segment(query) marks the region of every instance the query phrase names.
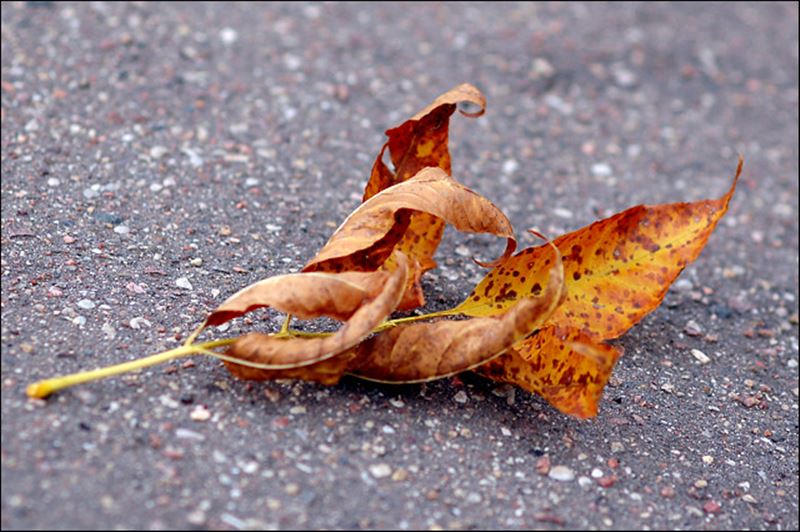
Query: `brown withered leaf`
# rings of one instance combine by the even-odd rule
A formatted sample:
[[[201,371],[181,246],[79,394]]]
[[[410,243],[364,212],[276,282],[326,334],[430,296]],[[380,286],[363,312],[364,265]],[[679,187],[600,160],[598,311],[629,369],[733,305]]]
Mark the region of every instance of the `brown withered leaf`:
[[[448,147],[449,121],[459,102],[469,102],[480,107],[476,113],[460,112],[466,116],[475,117],[482,115],[486,105],[485,96],[471,84],[462,84],[437,97],[433,103],[399,126],[385,131],[389,139],[382,148],[375,161],[363,197],[365,201],[382,190],[411,178],[425,167],[439,167],[451,176],[451,160]],[[409,310],[424,305],[425,300],[420,283],[421,275],[437,265],[433,257],[441,240],[445,225],[445,221],[429,213],[417,212],[410,215],[408,226],[403,227],[403,237],[396,243],[393,253],[403,253],[410,259],[412,270],[407,288],[398,310]],[[383,161],[384,153],[388,148],[395,171],[390,170]],[[387,260],[391,266],[394,262],[391,257]]]
[[[505,313],[496,317],[476,318],[458,321],[448,320],[400,325],[379,333],[365,341],[356,348],[357,355],[350,364],[347,371],[357,377],[381,382],[406,383],[428,381],[445,377],[474,368],[500,355],[516,343],[546,323],[563,299],[564,291],[563,267],[558,256],[555,264],[551,267],[548,281],[542,294],[521,299]]]
[[[350,317],[335,334],[321,337],[283,337],[260,333],[252,333],[242,336],[227,349],[226,356],[260,365],[261,369],[225,361],[226,366],[236,376],[247,379],[257,379],[270,378],[268,370],[289,370],[325,361],[349,349],[364,340],[396,308],[404,289],[408,272],[407,261],[399,255],[398,267],[387,279],[381,291],[372,299],[362,304]]]
[[[439,168],[427,167],[412,178],[385,190],[372,197],[356,209],[335,232],[320,252],[305,266],[304,271],[373,271],[383,264],[405,232],[410,215],[420,211],[431,214],[446,221],[460,231],[493,234],[507,239],[507,246],[500,260],[509,256],[517,246],[512,226],[504,214],[489,201],[456,181]]]
[[[466,83],[454,88],[437,97],[432,103],[399,126],[385,131],[389,138],[376,159],[363,197],[365,201],[382,190],[411,178],[425,167],[438,167],[451,175],[451,160],[448,147],[449,119],[456,109],[458,103],[469,102],[480,107],[475,113],[460,112],[466,116],[477,117],[484,113],[486,106],[485,96],[475,87]],[[387,147],[395,170],[391,171],[382,160]]]
[[[552,324],[536,332],[501,355],[476,369],[479,373],[498,381],[513,383],[528,391],[539,394],[562,413],[582,418],[594,417],[597,413],[599,401],[616,362],[622,353],[621,348],[599,343],[576,329],[559,329]]]
[[[370,272],[313,273],[298,273],[275,276],[253,283],[230,297],[212,312],[206,320],[207,326],[216,326],[258,308],[269,307],[302,319],[309,319],[326,316],[342,321],[346,320],[363,305],[381,292],[390,274],[386,271]]]

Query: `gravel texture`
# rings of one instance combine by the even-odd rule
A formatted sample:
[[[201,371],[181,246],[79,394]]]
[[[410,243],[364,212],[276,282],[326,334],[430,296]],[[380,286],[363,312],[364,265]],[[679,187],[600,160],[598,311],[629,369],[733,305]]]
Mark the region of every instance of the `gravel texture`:
[[[2,528],[127,528],[609,528],[798,529],[798,4],[501,4],[481,5],[151,4],[19,2],[2,4]],[[301,268],[357,203],[385,130],[410,116],[442,92],[467,80],[488,96],[488,114],[476,120],[454,117],[451,137],[455,176],[503,208],[519,232],[531,226],[554,236],[633,205],[721,196],[730,182],[739,152],[745,156],[745,173],[730,210],[697,263],[686,269],[659,309],[619,341],[625,350],[595,420],[565,418],[535,396],[470,375],[424,385],[389,387],[347,379],[335,388],[293,382],[237,382],[217,361],[197,358],[67,390],[46,401],[27,400],[23,389],[35,379],[111,364],[176,346],[216,304],[251,281]],[[502,242],[448,232],[427,285],[431,309],[457,304],[482,273],[467,257],[499,254]],[[280,318],[265,312],[224,332],[277,326]]]

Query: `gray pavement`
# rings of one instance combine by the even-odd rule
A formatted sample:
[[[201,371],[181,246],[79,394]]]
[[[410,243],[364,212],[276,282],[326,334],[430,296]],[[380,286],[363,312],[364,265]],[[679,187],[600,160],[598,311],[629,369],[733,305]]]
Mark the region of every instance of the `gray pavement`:
[[[551,528],[798,529],[798,4],[368,4],[150,4],[14,2],[2,6],[2,528],[24,528]],[[213,306],[251,281],[300,269],[356,204],[386,129],[407,118],[442,92],[466,80],[487,94],[488,114],[476,120],[454,117],[451,138],[455,176],[502,207],[520,232],[531,226],[554,236],[633,205],[717,197],[725,191],[742,152],[746,169],[730,210],[697,263],[687,268],[660,308],[618,342],[626,349],[595,419],[586,422],[564,417],[535,396],[470,375],[424,385],[393,387],[347,380],[334,388],[294,382],[237,382],[217,361],[199,358],[68,390],[45,401],[28,401],[23,390],[33,380],[127,360],[176,346]],[[500,252],[502,242],[448,232],[427,285],[431,310],[458,304],[482,272],[456,249],[485,257]],[[276,315],[255,315],[248,327],[277,327]],[[690,350],[705,352],[711,362],[701,365]],[[248,329],[240,322],[223,334]]]

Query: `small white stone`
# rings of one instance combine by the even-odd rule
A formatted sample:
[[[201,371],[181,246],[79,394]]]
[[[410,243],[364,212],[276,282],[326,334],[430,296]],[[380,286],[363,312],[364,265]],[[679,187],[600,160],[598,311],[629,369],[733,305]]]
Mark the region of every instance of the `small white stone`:
[[[378,479],[385,478],[391,475],[392,471],[391,467],[387,464],[383,463],[380,463],[369,466],[369,472],[373,477]]]
[[[697,349],[692,349],[691,352],[692,356],[701,364],[705,365],[711,362],[711,359],[703,352]]]
[[[128,234],[130,230],[127,226],[123,225],[118,225],[113,228],[115,233],[123,235]]]
[[[205,441],[205,436],[201,434],[191,430],[183,428],[178,428],[175,432],[176,438],[181,439],[186,439],[200,441]]]
[[[60,185],[60,180],[56,178],[52,177],[50,178],[49,178],[47,182],[48,186],[52,187],[56,187]]]
[[[590,478],[585,476],[580,476],[578,479],[578,483],[582,488],[586,488],[592,485],[592,482]]]
[[[207,421],[211,416],[210,411],[201,405],[197,405],[190,414],[190,418],[195,421]]]
[[[194,258],[190,260],[190,264],[193,266],[198,267],[202,265],[203,263],[203,259],[198,257],[199,258]]]
[[[562,208],[557,208],[553,209],[553,214],[558,217],[565,219],[572,219],[573,217],[573,212],[569,210]]]
[[[168,151],[167,147],[157,145],[150,148],[149,153],[150,157],[154,159],[159,159],[165,155]]]
[[[143,325],[147,327],[151,327],[151,322],[143,317],[135,317],[130,320],[129,324],[132,329],[136,330],[140,329]]]
[[[83,309],[85,310],[89,310],[94,309],[96,305],[95,304],[94,302],[88,299],[81,299],[77,304],[78,307]]]
[[[179,277],[175,282],[176,286],[183,289],[189,290],[193,290],[193,286],[192,285],[186,277]]]
[[[238,38],[238,33],[233,28],[227,27],[221,30],[219,35],[222,42],[227,45],[233,44]]]
[[[597,479],[597,478],[601,478],[603,475],[603,471],[598,468],[593,468],[593,470],[591,472],[591,477]]]
[[[708,455],[704,455],[702,458],[703,463],[707,465],[709,465],[713,463],[714,462],[714,458],[712,456]]]
[[[289,411],[290,414],[297,415],[305,414],[307,411],[306,407],[302,405],[298,405],[291,408]]]
[[[462,390],[461,390],[454,396],[454,400],[460,404],[464,404],[468,401],[468,397],[466,393]]]
[[[610,165],[604,162],[597,163],[591,166],[591,173],[596,177],[608,177],[612,175],[612,169]]]
[[[503,163],[502,170],[505,174],[510,175],[514,173],[519,168],[519,164],[516,160],[512,159],[508,159]]]
[[[469,248],[463,245],[458,245],[455,250],[456,254],[457,254],[464,257],[469,257],[471,254]]]
[[[551,479],[559,481],[566,482],[574,480],[575,476],[574,471],[568,467],[562,465],[558,465],[551,468],[548,475]]]

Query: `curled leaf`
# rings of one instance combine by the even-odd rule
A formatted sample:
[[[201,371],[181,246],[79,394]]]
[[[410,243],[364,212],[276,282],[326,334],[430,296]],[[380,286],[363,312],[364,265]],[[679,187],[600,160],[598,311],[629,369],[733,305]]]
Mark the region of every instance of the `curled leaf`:
[[[288,338],[259,333],[251,333],[241,337],[229,347],[225,354],[230,357],[258,364],[259,369],[226,361],[226,365],[233,374],[241,378],[256,379],[270,378],[268,373],[262,373],[263,370],[286,370],[309,365],[328,360],[358,344],[393,311],[399,301],[405,287],[408,270],[406,261],[401,257],[397,268],[388,278],[382,290],[372,299],[359,307],[334,335],[319,337],[294,337]]]
[[[382,190],[411,178],[425,167],[439,167],[451,175],[451,160],[448,148],[449,120],[460,102],[468,102],[479,106],[479,110],[474,113],[460,112],[469,117],[479,117],[486,109],[486,100],[483,94],[471,84],[464,83],[437,97],[432,103],[399,126],[385,131],[389,139],[383,147],[375,161],[369,181],[365,188],[364,197],[365,201]],[[383,162],[384,151],[388,148],[395,171],[391,171]]]
[[[637,206],[558,238],[554,242],[563,255],[565,275],[568,291],[567,300],[553,315],[551,322],[563,328],[574,328],[597,340],[613,339],[621,335],[659,305],[671,284],[688,264],[698,257],[719,220],[726,212],[743,166],[740,159],[733,184],[727,193],[719,199],[651,206]],[[455,310],[470,316],[489,316],[503,313],[521,297],[540,292],[549,267],[547,246],[526,248],[502,263],[488,274]]]
[[[362,343],[357,349],[358,354],[348,371],[358,377],[385,382],[419,382],[441,378],[474,368],[496,357],[545,323],[552,315],[562,300],[564,281],[561,260],[557,255],[555,265],[550,269],[549,280],[543,293],[539,296],[522,298],[504,314],[496,317],[477,318],[460,321],[443,320],[435,322],[400,325],[382,332]]]
[[[279,311],[304,319],[326,316],[342,321],[347,319],[366,302],[381,292],[390,274],[385,271],[369,272],[317,273],[298,273],[281,275],[265,279],[250,285],[231,296],[210,314],[206,321],[208,326],[216,326],[260,307],[271,307]]]
[[[374,196],[358,207],[337,230],[320,252],[305,266],[304,271],[372,271],[384,263],[408,226],[409,216],[416,212],[424,212],[438,217],[462,231],[477,233],[488,233],[507,238],[506,250],[501,258],[510,256],[517,245],[510,222],[500,210],[485,198],[460,184],[440,169],[430,167],[424,169],[411,179],[385,190]]]
[[[363,198],[365,201],[386,188],[409,179],[425,167],[438,167],[451,175],[451,159],[448,147],[449,120],[459,102],[468,102],[478,106],[479,110],[473,114],[461,111],[465,116],[476,117],[484,113],[486,103],[485,96],[471,84],[462,84],[437,97],[431,104],[401,125],[385,131],[389,139],[376,158]],[[424,305],[425,300],[420,283],[421,275],[437,265],[433,257],[441,240],[445,224],[443,220],[431,214],[418,212],[411,214],[408,226],[403,228],[403,235],[395,246],[393,253],[402,253],[409,257],[412,271],[406,291],[397,310],[409,310]],[[390,170],[383,161],[384,153],[388,148],[395,171]]]
[[[623,352],[619,348],[598,342],[576,329],[561,329],[551,325],[538,331],[503,354],[476,369],[480,373],[495,380],[512,383],[526,390],[539,394],[562,413],[582,418],[594,417],[597,413],[599,401],[615,364]]]

